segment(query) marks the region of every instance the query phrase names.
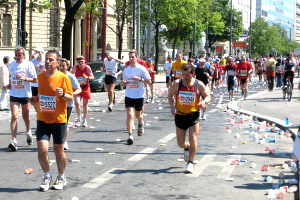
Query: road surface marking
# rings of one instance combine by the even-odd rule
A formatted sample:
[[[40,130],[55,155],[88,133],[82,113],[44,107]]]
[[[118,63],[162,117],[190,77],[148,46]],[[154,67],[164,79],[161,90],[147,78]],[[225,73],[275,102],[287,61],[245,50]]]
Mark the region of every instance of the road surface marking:
[[[202,159],[195,165],[193,174],[186,174],[186,176],[195,178],[200,176],[207,167],[212,166],[222,167],[222,168],[221,172],[217,175],[217,178],[221,179],[225,179],[223,180],[230,178],[232,173],[235,168],[235,166],[233,165],[231,165],[231,161],[234,160],[240,159],[241,156],[240,155],[236,155],[230,156],[230,159],[226,159],[228,160],[226,162],[214,161],[216,155],[204,155]]]
[[[219,173],[217,177],[218,179],[222,179],[226,180],[231,178],[231,175],[236,166],[237,165],[231,165],[231,162],[234,160],[240,160],[241,156],[239,155],[235,155],[237,156],[231,156],[232,158],[227,160],[227,162],[220,173]]]
[[[223,100],[223,96],[225,95],[221,94],[217,105],[215,106],[218,108],[222,108],[221,105],[221,104]]]
[[[119,170],[125,170],[123,169],[117,168],[113,168],[105,172],[101,175],[91,180],[82,186],[84,188],[95,189],[106,183],[108,181],[115,177],[115,176],[119,174],[117,173],[113,173]]]
[[[140,152],[133,156],[128,159],[128,161],[133,162],[137,162],[141,160],[147,156],[152,153],[156,150],[157,150],[157,148],[153,148],[149,147],[147,148],[146,148]]]
[[[119,170],[126,170],[126,168],[129,168],[134,163],[139,161],[143,159],[156,150],[157,150],[157,147],[149,147],[144,149],[138,153],[130,157],[127,161],[131,161],[130,162],[129,166],[128,163],[126,166],[128,167],[124,168],[113,168],[107,171],[95,178],[91,180],[82,186],[84,188],[95,189],[103,185],[107,182],[115,177],[119,173],[115,173]],[[176,135],[175,133],[171,133],[169,134],[158,141],[158,143],[166,143],[172,140]]]
[[[171,133],[169,134],[163,138],[158,141],[159,144],[163,143],[167,143],[172,140],[172,139],[176,137],[176,134],[175,133]]]
[[[213,113],[219,110],[215,109],[211,109],[213,110],[209,110],[208,113]]]

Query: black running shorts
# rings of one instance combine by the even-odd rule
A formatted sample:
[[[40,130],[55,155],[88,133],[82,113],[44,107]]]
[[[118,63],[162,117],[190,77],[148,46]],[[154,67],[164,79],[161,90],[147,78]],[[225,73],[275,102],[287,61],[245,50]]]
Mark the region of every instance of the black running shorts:
[[[133,107],[134,107],[136,111],[141,111],[143,109],[144,99],[145,98],[139,98],[135,99],[127,97],[125,97],[125,106],[126,108]]]
[[[175,117],[175,123],[176,127],[182,129],[182,130],[186,130],[191,127],[198,123],[199,121],[200,112],[193,112],[193,113],[185,115],[176,114]]]
[[[24,105],[29,103],[29,98],[25,97],[27,98],[22,98],[11,96],[10,97],[10,102],[14,103],[12,102],[23,104]]]
[[[67,126],[67,124],[65,123],[58,123],[48,124],[38,120],[37,123],[37,127],[36,131],[37,141],[46,140],[48,140],[49,141],[52,134],[54,144],[63,144],[64,142],[64,138]]]
[[[107,84],[111,84],[115,83],[116,79],[116,78],[110,75],[105,75],[105,80],[104,78],[105,84],[109,85]]]
[[[38,96],[38,87],[31,87],[32,95],[34,97]]]

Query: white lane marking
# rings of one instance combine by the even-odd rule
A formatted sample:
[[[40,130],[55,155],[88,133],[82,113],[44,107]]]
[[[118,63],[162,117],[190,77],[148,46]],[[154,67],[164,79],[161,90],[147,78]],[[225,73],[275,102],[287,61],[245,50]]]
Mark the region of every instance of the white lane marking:
[[[210,165],[216,156],[217,155],[204,155],[202,159],[195,165],[194,169],[194,173],[192,174],[186,174],[186,176],[191,177],[196,177],[200,176],[205,169]]]
[[[206,168],[210,166],[214,166],[221,167],[222,169],[220,173],[217,176],[218,179],[223,179],[225,180],[230,178],[232,173],[236,166],[235,165],[231,165],[232,160],[238,160],[242,157],[239,155],[234,155],[229,157],[231,158],[226,160],[228,161],[224,162],[214,161],[216,155],[204,155],[202,159],[195,165],[193,174],[186,174],[186,176],[195,178],[200,176]]]
[[[128,161],[133,162],[137,162],[148,156],[148,154],[152,153],[158,148],[153,148],[150,147],[146,148],[137,154],[129,158]]]
[[[223,96],[225,95],[221,94],[217,105],[216,106],[217,108],[221,108],[221,104],[223,100]]]
[[[159,144],[163,143],[167,143],[172,140],[172,139],[176,137],[176,134],[175,133],[171,133],[169,134],[163,138],[158,141]]]
[[[130,161],[130,164],[126,166],[128,167],[122,169],[120,168],[113,168],[107,171],[95,178],[91,180],[82,186],[84,188],[95,189],[101,186],[107,182],[115,177],[119,173],[113,173],[116,172],[118,170],[125,170],[131,166],[132,166],[132,164],[141,160],[148,156],[149,154],[154,152],[158,148],[149,147],[142,150],[142,151],[134,155],[127,160]],[[172,140],[176,135],[175,133],[171,133],[169,134],[158,141],[158,143],[166,143]]]
[[[240,155],[236,155],[236,156],[233,157],[235,158],[228,159],[226,164],[223,168],[221,172],[219,173],[217,177],[218,179],[222,179],[226,180],[231,178],[231,175],[236,166],[237,165],[231,165],[231,162],[234,160],[240,160],[241,156]]]
[[[119,174],[113,172],[116,172],[118,170],[122,170],[124,169],[117,168],[113,168],[105,172],[101,175],[91,180],[82,186],[84,188],[95,189],[106,183],[108,181],[115,177],[115,176]]]
[[[208,113],[213,113],[219,110],[215,109],[211,109],[213,110],[209,110]]]

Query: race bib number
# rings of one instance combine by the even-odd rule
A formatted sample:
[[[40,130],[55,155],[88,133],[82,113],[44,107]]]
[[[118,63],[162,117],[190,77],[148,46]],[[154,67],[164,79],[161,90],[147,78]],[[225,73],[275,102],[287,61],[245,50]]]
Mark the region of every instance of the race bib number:
[[[179,103],[183,105],[190,105],[195,102],[195,94],[194,92],[184,91],[179,91]]]
[[[246,70],[241,70],[240,72],[240,76],[248,76],[248,71]]]
[[[41,95],[39,96],[40,108],[41,112],[55,112],[56,108],[56,96],[45,96]]]
[[[77,79],[80,85],[86,85],[87,83],[87,79],[83,77],[77,77]]]
[[[139,83],[136,81],[132,81],[128,83],[128,87],[131,88],[139,88]]]
[[[22,80],[15,79],[13,80],[12,81],[12,87],[15,88],[20,89],[25,87],[24,84],[25,82]]]
[[[235,71],[234,70],[230,70],[227,72],[228,76],[235,76]]]
[[[178,70],[175,72],[176,77],[181,77],[182,73],[182,71]]]

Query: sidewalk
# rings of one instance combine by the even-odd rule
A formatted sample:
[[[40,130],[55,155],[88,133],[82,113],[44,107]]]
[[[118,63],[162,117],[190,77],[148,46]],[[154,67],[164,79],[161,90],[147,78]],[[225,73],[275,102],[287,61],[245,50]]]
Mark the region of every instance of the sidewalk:
[[[228,104],[228,108],[237,112],[252,116],[258,119],[267,121],[268,122],[275,123],[278,127],[285,128],[289,126],[294,125],[300,125],[300,116],[299,118],[300,102],[299,100],[300,96],[300,91],[297,87],[299,80],[300,79],[296,79],[294,85],[293,97],[291,102],[286,101],[288,100],[283,100],[282,90],[278,88],[271,92],[267,90],[248,96],[247,100],[244,101],[242,100],[235,101]],[[290,121],[288,126],[284,123],[286,118]]]

